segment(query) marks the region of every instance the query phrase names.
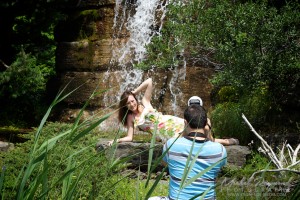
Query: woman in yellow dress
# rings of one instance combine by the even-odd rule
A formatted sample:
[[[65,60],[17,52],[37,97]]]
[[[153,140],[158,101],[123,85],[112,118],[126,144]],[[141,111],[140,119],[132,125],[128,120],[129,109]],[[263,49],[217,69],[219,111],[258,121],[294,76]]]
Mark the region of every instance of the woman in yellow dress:
[[[134,132],[136,128],[154,135],[154,131],[158,137],[163,140],[166,140],[172,137],[178,137],[184,129],[184,119],[182,118],[171,115],[164,115],[152,107],[151,100],[153,88],[152,80],[153,79],[149,78],[134,90],[132,91],[126,91],[122,94],[121,99],[119,105],[119,112],[118,116],[119,120],[127,129],[127,136],[117,139],[116,142],[128,142],[133,141]],[[221,143],[224,145],[230,145],[233,143],[227,139],[219,139],[215,141]],[[145,91],[142,100],[140,104],[135,96],[141,92],[141,91]],[[109,145],[113,144],[114,140],[109,141]]]

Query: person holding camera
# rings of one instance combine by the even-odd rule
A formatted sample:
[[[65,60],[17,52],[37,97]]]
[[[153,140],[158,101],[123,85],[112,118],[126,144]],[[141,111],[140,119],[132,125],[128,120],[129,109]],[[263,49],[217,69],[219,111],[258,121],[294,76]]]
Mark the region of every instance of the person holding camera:
[[[184,112],[184,121],[186,128],[182,134],[182,137],[169,139],[164,145],[163,152],[163,164],[168,166],[169,174],[169,191],[167,197],[152,197],[147,200],[170,200],[177,199],[179,200],[194,199],[201,197],[211,200],[216,199],[215,185],[217,176],[221,169],[227,163],[227,152],[223,145],[217,142],[214,142],[208,139],[207,131],[204,130],[207,123],[207,118],[205,109],[199,105],[191,104]]]

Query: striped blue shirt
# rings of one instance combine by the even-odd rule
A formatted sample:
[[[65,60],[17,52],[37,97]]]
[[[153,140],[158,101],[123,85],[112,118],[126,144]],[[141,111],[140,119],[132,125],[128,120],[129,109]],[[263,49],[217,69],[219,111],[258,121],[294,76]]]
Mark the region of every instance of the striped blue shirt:
[[[227,155],[226,150],[223,145],[219,143],[208,141],[194,140],[190,138],[186,137],[181,137],[183,138],[178,138],[176,142],[174,142],[176,138],[170,138],[164,146],[163,151],[164,153],[169,147],[170,149],[165,155],[163,159],[168,165],[170,177],[169,188],[169,199],[179,199],[185,200],[190,199],[205,192],[206,192],[205,199],[216,199],[215,188],[215,184],[216,178],[222,166],[226,164],[227,159]],[[196,178],[190,184],[186,185],[190,178]],[[202,171],[209,167],[213,167],[205,173]],[[185,168],[187,171],[188,165],[190,169],[189,173],[185,173]],[[184,174],[188,174],[186,178],[183,177]],[[187,158],[192,154],[191,158]],[[205,174],[200,175],[201,172]]]

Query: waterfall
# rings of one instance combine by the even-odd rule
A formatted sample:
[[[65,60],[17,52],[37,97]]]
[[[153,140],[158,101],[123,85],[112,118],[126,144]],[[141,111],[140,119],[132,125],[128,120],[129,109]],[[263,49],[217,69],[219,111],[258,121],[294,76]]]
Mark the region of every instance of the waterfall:
[[[115,14],[114,23],[114,38],[121,38],[124,33],[124,29],[129,35],[128,41],[124,41],[115,40],[113,46],[114,47],[112,55],[115,60],[111,60],[114,62],[118,61],[119,65],[126,65],[129,63],[134,64],[139,63],[144,60],[146,52],[145,46],[149,44],[151,40],[154,35],[160,35],[160,31],[162,27],[162,22],[165,16],[167,3],[164,4],[161,0],[137,0],[135,4],[132,5],[126,1],[122,7],[122,0],[116,0]],[[129,14],[133,12],[135,14],[132,16]],[[162,17],[156,17],[159,13]]]
[[[119,73],[114,76],[120,84],[120,88],[117,94],[115,91],[113,95],[106,95],[103,101],[108,103],[105,104],[111,104],[109,102],[117,102],[122,93],[127,89],[137,87],[143,80],[143,71],[134,68],[133,65],[142,62],[145,58],[147,51],[146,46],[150,43],[153,36],[160,36],[164,18],[165,18],[167,9],[168,1],[154,0],[136,0],[136,2],[128,0],[116,0],[113,30],[112,53],[112,58],[110,62],[111,70],[108,70],[106,77],[110,77],[111,73]],[[185,78],[185,63],[183,63],[184,67],[176,67],[172,71],[172,76],[168,86],[171,94],[170,102],[173,110],[167,114],[175,114],[177,104],[182,92],[176,87],[178,82]],[[166,91],[155,92],[152,96],[155,98]],[[122,72],[117,72],[113,69],[120,68]]]
[[[121,68],[123,72],[115,76],[120,84],[120,89],[117,95],[112,96],[107,93],[104,98],[104,103],[115,102],[118,100],[115,96],[120,96],[126,89],[138,86],[143,80],[143,71],[133,67],[133,65],[142,62],[145,58],[146,50],[145,46],[149,44],[153,36],[159,35],[162,28],[162,22],[165,16],[167,3],[157,0],[138,0],[134,3],[128,0],[116,0],[114,21],[113,30],[112,53],[112,58],[110,62],[111,68]],[[106,72],[105,80],[102,82],[106,82],[110,76],[110,73],[114,73],[114,70],[110,69]],[[157,17],[158,13],[160,17]]]

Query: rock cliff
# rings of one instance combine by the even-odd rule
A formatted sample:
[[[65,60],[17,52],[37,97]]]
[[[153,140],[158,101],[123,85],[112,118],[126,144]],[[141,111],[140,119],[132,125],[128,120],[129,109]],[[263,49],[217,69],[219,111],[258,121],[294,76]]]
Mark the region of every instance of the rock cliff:
[[[72,91],[75,88],[79,88],[63,101],[64,105],[58,114],[58,119],[64,121],[68,121],[72,120],[78,111],[90,97],[93,92],[98,92],[90,99],[90,103],[86,110],[91,115],[103,111],[107,112],[108,107],[112,110],[117,107],[120,88],[123,82],[120,78],[126,72],[115,63],[111,62],[113,55],[112,43],[119,44],[119,42],[126,41],[130,33],[126,29],[122,29],[117,38],[114,34],[115,6],[115,1],[78,1],[78,3],[67,7],[68,19],[60,24],[56,27],[55,37],[57,42],[56,58],[57,78],[49,83],[49,93],[56,94],[59,88],[63,88],[67,84],[66,92]],[[209,109],[211,105],[210,96],[212,87],[208,80],[214,75],[213,69],[200,66],[186,65],[178,68],[182,74],[170,69],[155,69],[143,72],[141,80],[152,76],[155,88],[153,96],[153,104],[157,109],[166,114],[181,116],[186,103],[190,96],[198,95],[203,99],[205,108]],[[140,84],[137,80],[136,85]]]

